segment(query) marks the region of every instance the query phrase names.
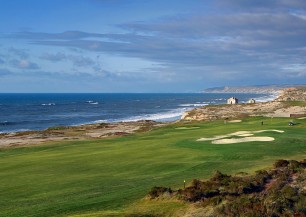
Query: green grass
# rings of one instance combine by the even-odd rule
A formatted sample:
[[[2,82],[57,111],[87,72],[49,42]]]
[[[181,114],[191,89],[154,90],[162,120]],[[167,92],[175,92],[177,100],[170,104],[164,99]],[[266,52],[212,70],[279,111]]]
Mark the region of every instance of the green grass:
[[[292,127],[288,126],[289,118],[257,118],[244,119],[242,123],[229,123],[225,125],[223,121],[209,122],[180,123],[159,128],[147,133],[141,133],[114,139],[65,142],[44,146],[26,147],[0,150],[0,216],[65,216],[69,215],[106,216],[120,216],[124,213],[135,212],[135,206],[148,192],[154,186],[161,186],[182,187],[184,178],[188,182],[195,178],[207,178],[216,170],[231,174],[242,172],[251,173],[259,169],[270,167],[276,159],[303,159],[306,155],[306,120],[295,120],[299,124]],[[261,130],[264,129],[272,129],[285,130],[283,134],[272,132],[261,133],[260,135],[274,137],[276,141],[268,142],[255,142],[221,145],[214,145],[209,142],[196,142],[197,138],[226,134],[244,130]],[[151,205],[158,212],[170,212],[185,206],[176,202],[166,204],[159,203]],[[150,213],[156,212],[149,209],[150,204],[143,202],[143,206],[148,208]],[[191,127],[185,130],[175,128],[179,127]],[[260,126],[263,119],[264,125]],[[144,207],[141,212],[146,212]]]

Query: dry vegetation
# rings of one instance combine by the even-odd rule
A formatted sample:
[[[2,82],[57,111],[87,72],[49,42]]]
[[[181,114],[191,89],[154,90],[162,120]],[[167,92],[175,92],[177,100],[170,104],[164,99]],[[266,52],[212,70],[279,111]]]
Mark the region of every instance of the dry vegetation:
[[[166,194],[192,204],[196,203],[200,207],[209,208],[213,207],[213,212],[210,212],[210,216],[290,216],[306,216],[306,160],[300,162],[293,160],[279,160],[274,163],[274,168],[268,171],[264,170],[257,171],[256,174],[247,176],[232,176],[224,174],[218,171],[208,180],[202,181],[194,179],[190,185],[184,189],[174,190],[170,188],[160,187],[154,187],[149,193],[151,200],[162,197]],[[201,216],[206,216],[204,211]]]
[[[199,121],[209,121],[221,119],[228,119],[243,118],[251,116],[283,117],[290,117],[290,114],[306,114],[306,87],[298,87],[294,88],[289,88],[284,90],[278,98],[271,102],[260,103],[252,104],[246,104],[224,105],[212,105],[199,108],[189,111],[184,114],[182,118],[183,120],[192,121],[194,120]]]
[[[52,127],[42,131],[28,131],[24,132],[12,133],[0,134],[0,148],[14,147],[19,146],[45,144],[49,142],[69,140],[99,139],[109,137],[116,137],[121,136],[128,135],[135,132],[145,132],[164,125],[163,123],[159,123],[152,121],[138,121],[136,122],[131,122],[109,123],[90,124],[77,126],[64,126]]]

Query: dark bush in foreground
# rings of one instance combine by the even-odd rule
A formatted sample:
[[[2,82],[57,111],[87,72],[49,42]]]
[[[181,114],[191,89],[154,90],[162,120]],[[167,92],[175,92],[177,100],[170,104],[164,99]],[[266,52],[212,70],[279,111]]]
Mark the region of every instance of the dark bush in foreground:
[[[305,189],[306,183],[305,162],[300,162],[292,160],[278,160],[274,165],[275,169],[267,171],[265,170],[256,171],[255,175],[247,176],[230,176],[216,171],[210,180],[204,181],[194,179],[189,187],[172,192],[171,188],[156,187],[151,189],[150,196],[154,198],[167,192],[171,192],[179,198],[191,202],[199,202],[203,207],[210,206],[214,207],[214,216],[276,216],[274,217],[283,216],[306,216],[306,191]]]
[[[287,167],[289,165],[289,161],[285,160],[279,160],[274,163],[274,168]]]
[[[158,187],[153,187],[149,193],[149,194],[151,198],[152,199],[156,198],[167,192],[170,193],[174,192],[170,189],[172,188]]]

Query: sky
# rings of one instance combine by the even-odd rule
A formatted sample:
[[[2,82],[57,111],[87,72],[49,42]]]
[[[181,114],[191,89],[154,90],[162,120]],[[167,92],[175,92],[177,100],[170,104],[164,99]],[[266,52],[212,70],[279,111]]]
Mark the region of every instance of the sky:
[[[179,0],[6,0],[0,0],[0,93],[62,93],[151,92],[198,92],[208,87],[280,84],[306,84],[306,0]]]

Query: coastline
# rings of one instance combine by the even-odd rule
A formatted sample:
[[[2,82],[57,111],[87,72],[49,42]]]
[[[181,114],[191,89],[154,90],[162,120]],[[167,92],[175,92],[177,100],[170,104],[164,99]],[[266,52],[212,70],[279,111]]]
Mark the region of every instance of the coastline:
[[[276,98],[271,101],[267,102],[261,102],[240,104],[235,104],[219,106],[209,106],[192,110],[193,111],[185,112],[181,119],[185,121],[203,121],[224,120],[239,119],[245,117],[257,116],[272,117],[306,117],[306,87],[300,86],[301,87],[287,88],[279,91],[277,95],[275,93]]]
[[[222,94],[202,94],[196,93],[191,95],[179,94],[142,94],[138,95],[132,94],[127,95],[128,98],[121,101],[116,100],[118,98],[118,94],[112,95],[86,95],[76,98],[75,95],[71,95],[71,99],[64,95],[53,95],[48,94],[45,98],[38,94],[38,101],[30,101],[26,103],[20,104],[19,100],[25,97],[23,95],[13,102],[12,106],[9,102],[1,101],[0,107],[4,113],[0,117],[0,134],[28,132],[29,131],[43,131],[49,128],[61,126],[70,127],[105,123],[134,122],[145,120],[149,120],[166,123],[179,120],[185,112],[208,105],[214,105],[225,104],[227,99],[233,95],[239,97],[241,103],[246,103],[248,99],[253,98],[260,102],[272,101],[275,97],[275,93],[269,94],[258,94],[240,93],[232,94],[228,93]],[[64,97],[66,101],[56,101],[55,99]],[[32,93],[31,99],[37,98]],[[19,112],[25,109],[25,114]],[[110,101],[111,96],[116,99]],[[19,95],[14,94],[15,99]],[[6,98],[12,98],[9,94]],[[111,107],[113,103],[115,107]]]
[[[46,144],[51,142],[55,142],[71,140],[102,139],[121,136],[132,134],[138,132],[144,132],[158,127],[168,125],[180,121],[184,113],[192,111],[204,107],[209,104],[202,104],[201,107],[196,105],[195,103],[192,107],[190,103],[190,109],[182,109],[182,113],[176,113],[176,118],[169,121],[165,121],[161,122],[153,120],[141,119],[137,117],[133,117],[129,120],[125,120],[116,122],[103,122],[95,121],[95,123],[87,123],[78,125],[68,126],[64,126],[50,127],[46,129],[42,130],[29,130],[14,132],[0,133],[0,148],[18,147],[22,146]],[[261,100],[265,102],[275,100],[275,92],[267,97]],[[216,104],[215,106],[222,105],[220,104]],[[155,115],[150,114],[151,117]]]
[[[24,213],[30,203],[31,213],[38,213],[35,208],[44,209],[56,216],[59,212],[53,212],[54,207],[63,206],[72,207],[70,211],[71,215],[75,214],[75,204],[81,200],[80,206],[92,203],[96,206],[96,201],[106,201],[92,210],[82,210],[77,215],[96,215],[107,216],[111,213],[115,213],[120,216],[140,216],[155,213],[160,217],[160,210],[164,213],[168,213],[168,202],[172,204],[173,200],[167,194],[159,200],[157,207],[154,200],[147,200],[146,193],[155,186],[182,186],[183,180],[187,180],[186,184],[187,190],[195,177],[208,178],[208,174],[212,174],[214,170],[221,170],[229,175],[252,173],[266,168],[271,165],[271,161],[279,159],[303,159],[305,139],[303,132],[306,120],[301,120],[300,124],[296,127],[287,126],[291,119],[276,118],[270,122],[270,118],[264,118],[264,126],[260,125],[261,118],[241,118],[240,122],[235,119],[229,119],[228,124],[224,124],[220,118],[217,122],[202,121],[169,123],[159,123],[152,121],[147,121],[93,124],[70,127],[54,127],[44,131],[26,132],[0,138],[0,142],[7,141],[0,149],[3,154],[3,175],[4,189],[9,187],[10,201],[9,205],[15,213]],[[254,143],[245,141],[241,144],[216,144],[211,141],[198,143],[197,139],[212,138],[228,134],[234,137],[247,137],[245,130],[256,133],[262,132],[266,136],[272,137],[276,141]],[[237,107],[247,105],[223,105],[213,106],[218,108],[227,107],[234,111]],[[184,203],[187,210],[194,210],[193,203]],[[288,103],[275,101],[258,104],[263,107],[270,103]],[[107,205],[115,203],[117,207],[125,207],[118,209]],[[119,200],[125,194],[125,204]],[[181,214],[181,203],[176,207]],[[231,167],[224,166],[230,162]],[[24,196],[24,188],[28,193]],[[22,207],[15,212],[17,206]],[[138,192],[136,198],[133,192]],[[295,139],[298,135],[302,139]],[[49,201],[45,205],[42,201]],[[14,200],[18,197],[23,200]],[[306,108],[306,102],[302,105]],[[24,198],[27,202],[24,206]],[[281,131],[286,133],[276,133]],[[131,185],[133,190],[131,194]]]
[[[145,132],[150,130],[154,128],[160,127],[166,125],[167,123],[156,122],[154,121],[142,120],[144,121],[128,122],[105,123],[95,124],[87,124],[76,126],[67,126],[55,127],[49,128],[45,130],[35,131],[25,131],[21,132],[9,133],[0,134],[0,149],[5,148],[36,145],[47,144],[51,142],[68,141],[75,141],[95,139],[102,139],[114,137],[123,136],[131,134],[138,132]]]

